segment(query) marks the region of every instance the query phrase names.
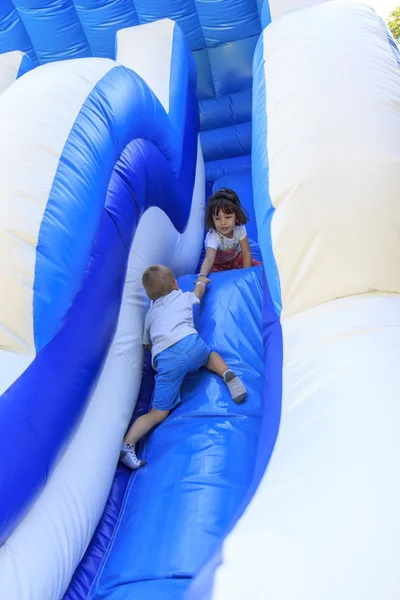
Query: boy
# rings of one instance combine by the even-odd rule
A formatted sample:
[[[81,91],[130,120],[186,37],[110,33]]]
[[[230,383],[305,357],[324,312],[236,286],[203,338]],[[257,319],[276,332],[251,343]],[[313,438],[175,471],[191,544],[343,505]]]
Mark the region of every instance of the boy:
[[[135,443],[154,427],[160,424],[180,401],[180,387],[187,372],[196,371],[204,366],[222,377],[231,394],[233,401],[239,404],[245,399],[247,392],[242,382],[230,369],[219,354],[210,350],[199,336],[194,326],[193,315],[193,305],[200,303],[210,280],[203,276],[199,276],[195,283],[194,291],[183,293],[179,288],[173,272],[167,266],[155,265],[148,268],[143,274],[142,283],[149,298],[153,302],[146,316],[143,343],[152,353],[152,364],[157,373],[151,411],[137,419],[126,435],[122,445],[120,458],[125,465],[135,470],[145,465],[146,461],[138,459],[135,452]]]

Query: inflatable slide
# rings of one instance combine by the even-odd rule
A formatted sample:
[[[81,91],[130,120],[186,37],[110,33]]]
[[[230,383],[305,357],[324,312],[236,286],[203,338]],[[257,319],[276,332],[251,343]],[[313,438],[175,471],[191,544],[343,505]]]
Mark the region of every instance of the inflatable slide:
[[[400,53],[384,23],[369,7],[350,1],[264,0],[1,0],[0,11],[0,600],[335,600],[398,600],[400,589],[399,459],[400,391]],[[192,289],[204,245],[204,214],[207,197],[220,186],[235,189],[249,214],[248,233],[253,252],[264,266],[213,274],[204,300],[194,313],[199,334],[239,373],[249,390],[245,404],[234,405],[219,378],[204,369],[184,379],[181,404],[140,444],[139,452],[148,465],[133,473],[118,462],[121,441],[131,421],[150,408],[154,376],[141,341],[148,302],[141,284],[142,272],[153,263],[171,266],[183,290]]]

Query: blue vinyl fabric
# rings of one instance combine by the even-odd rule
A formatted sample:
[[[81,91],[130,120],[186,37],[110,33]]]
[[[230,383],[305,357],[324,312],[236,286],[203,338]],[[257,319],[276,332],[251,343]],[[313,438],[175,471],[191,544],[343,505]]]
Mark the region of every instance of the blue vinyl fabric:
[[[79,286],[88,258],[101,213],[102,205],[114,166],[123,150],[133,139],[143,138],[153,142],[172,163],[172,168],[179,180],[174,194],[178,203],[171,215],[175,226],[180,231],[184,230],[190,209],[187,199],[194,176],[194,163],[191,170],[181,169],[182,155],[178,152],[174,153],[169,121],[164,110],[144,82],[131,71],[123,67],[116,67],[105,76],[87,99],[76,121],[61,155],[58,168],[41,226],[38,242],[33,305],[35,341],[37,351],[41,350],[54,335]],[[166,194],[155,194],[156,201],[167,213],[171,212]],[[192,118],[188,119],[188,126],[192,131],[192,146],[196,128],[196,111],[191,101]],[[83,179],[78,171],[70,171],[73,164],[79,164],[88,176]],[[102,161],[98,160],[98,147],[102,147]],[[127,107],[123,112],[115,109],[121,104]],[[101,97],[108,97],[108,103],[103,105]],[[187,103],[187,96],[182,94],[183,101]],[[193,150],[188,156],[193,158]]]
[[[197,95],[200,103],[200,129],[209,132],[202,138],[207,178],[212,181],[225,174],[234,172],[244,164],[250,167],[252,62],[255,47],[261,31],[260,17],[265,28],[269,16],[268,2],[263,3],[259,0],[225,0],[221,2],[205,2],[201,0],[101,0],[2,0],[0,8],[0,52],[18,49],[27,53],[36,64],[45,62],[90,56],[115,58],[115,37],[118,30],[168,17],[176,21],[183,30],[197,65],[198,77]],[[212,136],[209,129],[216,129]]]
[[[33,302],[35,342],[36,350],[40,351],[54,336],[80,285],[97,231],[111,174],[122,151],[135,138],[150,137],[161,146],[167,154],[170,150],[166,144],[169,124],[165,113],[148,88],[137,76],[123,67],[116,67],[105,76],[88,97],[75,122],[61,156],[42,222],[38,239]],[[148,132],[147,123],[157,122],[158,128]],[[79,164],[86,177],[81,177],[79,172],[70,167]],[[127,108],[122,112],[115,109],[122,102]],[[98,160],[98,147],[102,148],[102,161]],[[109,103],[102,105],[101,97],[107,97]],[[136,94],[137,102],[129,102]],[[181,206],[183,217],[186,210]]]
[[[74,4],[77,15],[80,21],[93,57],[94,56],[109,58],[115,58],[115,44],[116,32],[120,29],[141,24],[135,7],[135,3],[131,0],[120,0],[116,3],[109,0],[74,0]]]
[[[237,156],[249,156],[251,152],[251,122],[247,122],[229,126],[222,128],[218,128],[202,132],[201,137],[202,148],[205,155],[212,161],[218,160],[221,155],[227,158],[233,158]]]
[[[268,0],[259,0],[261,8],[260,13],[261,23],[263,31],[267,26],[268,26],[271,21],[271,15],[270,8]]]
[[[15,7],[23,22],[40,64],[52,61],[86,57],[91,56],[90,49],[72,0],[12,0]]]
[[[141,79],[130,70],[117,65],[104,76],[88,97],[72,129],[61,159],[54,183],[58,193],[51,194],[39,236],[34,288],[34,316],[35,338],[38,349],[36,358],[22,375],[0,398],[0,455],[9,457],[0,470],[0,545],[5,541],[43,487],[54,465],[82,415],[110,343],[117,321],[131,241],[139,219],[148,206],[157,205],[166,212],[179,230],[184,229],[191,208],[187,200],[192,197],[197,151],[198,109],[194,89],[189,81],[181,80],[181,93],[186,99],[183,116],[186,126],[181,141],[160,104]]]
[[[114,539],[89,595],[90,600],[118,600],[135,598],[160,600],[181,598],[190,581],[227,531],[252,481],[261,425],[265,366],[262,333],[262,268],[256,268],[215,274],[200,307],[195,307],[195,321],[199,332],[207,345],[221,353],[229,365],[242,377],[248,389],[248,398],[241,406],[234,404],[225,385],[220,378],[204,369],[187,377],[182,385],[182,402],[148,438],[140,453],[149,463],[133,476],[127,490]],[[183,290],[193,289],[194,276],[185,276],[178,281]]]
[[[251,174],[251,155],[245,155],[232,158],[228,160],[224,159],[219,159],[206,163],[206,172],[207,180],[212,184],[218,179],[227,175],[239,173],[247,174]]]
[[[229,524],[229,530],[233,527],[248,505],[262,478],[272,454],[278,433],[281,414],[283,352],[282,329],[264,276],[263,284],[262,317],[262,329],[265,371],[264,378],[262,408],[262,417],[259,432],[259,440],[256,452],[254,470],[252,479],[242,500]],[[190,583],[183,596],[176,595],[176,599],[181,597],[187,600],[212,600],[213,583],[215,571],[223,561],[223,555],[222,550],[223,540],[222,538],[201,569],[194,581]]]
[[[271,222],[274,210],[269,193],[269,167],[267,147],[266,89],[262,38],[259,39],[254,58],[253,109],[252,187],[254,204],[251,214],[256,216],[257,231],[252,230],[252,234],[257,234],[264,270],[262,324],[265,368],[265,376],[263,394],[262,419],[253,477],[243,501],[230,525],[232,527],[244,511],[264,474],[272,453],[278,433],[281,413],[283,349],[281,324],[279,319],[281,311],[281,297],[279,277],[272,247],[271,232]],[[185,595],[185,600],[211,600],[215,570],[223,561],[222,540],[204,565]],[[240,197],[246,198],[244,204],[248,210],[251,203],[248,196],[252,188],[245,176],[241,180],[234,176],[227,176],[215,182],[215,187],[228,186],[237,190]]]
[[[35,64],[28,54],[23,54],[19,69],[17,75],[17,79],[31,70],[35,67]]]
[[[84,409],[94,379],[103,360],[114,329],[119,310],[119,303],[122,292],[128,252],[113,221],[107,212],[103,211],[85,279],[63,326],[50,343],[37,355],[35,360],[23,374],[0,398],[0,443],[2,456],[9,456],[2,464],[0,486],[0,540],[3,544],[45,483],[52,467]],[[29,453],[23,450],[28,446]]]
[[[22,51],[28,55],[36,66],[39,63],[31,41],[21,18],[12,1],[13,0],[1,0],[0,5],[0,53],[4,53],[16,50]]]
[[[199,104],[201,116],[201,127],[203,132],[217,128],[223,128],[227,126],[250,122],[252,109],[252,91],[250,87],[241,91],[223,96],[217,99],[213,98],[208,100],[200,101]]]

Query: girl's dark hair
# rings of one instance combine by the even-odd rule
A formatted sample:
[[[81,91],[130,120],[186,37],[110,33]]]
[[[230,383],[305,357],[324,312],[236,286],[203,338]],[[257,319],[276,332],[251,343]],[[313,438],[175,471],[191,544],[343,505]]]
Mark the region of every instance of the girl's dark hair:
[[[221,209],[225,214],[230,214],[234,213],[236,216],[236,225],[245,225],[249,219],[246,211],[242,207],[237,193],[230,189],[226,188],[221,188],[210,197],[206,210],[206,229],[215,229],[213,218],[213,216],[218,215]]]

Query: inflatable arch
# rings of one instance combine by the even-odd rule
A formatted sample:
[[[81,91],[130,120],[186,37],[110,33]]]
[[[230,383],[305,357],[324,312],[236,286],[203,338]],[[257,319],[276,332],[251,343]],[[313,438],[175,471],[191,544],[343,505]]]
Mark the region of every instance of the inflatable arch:
[[[270,0],[171,1],[167,0],[2,0],[0,10],[0,578],[1,600],[267,600],[377,600],[399,600],[400,578],[397,561],[400,548],[399,520],[400,326],[400,54],[387,28],[371,8],[350,1]],[[215,274],[195,319],[202,338],[225,356],[246,383],[249,395],[244,405],[233,405],[218,377],[202,371],[184,381],[181,404],[140,446],[149,464],[133,474],[118,462],[121,440],[131,420],[149,409],[154,377],[141,343],[144,317],[148,305],[140,281],[145,267],[160,262],[173,268],[183,289],[191,289],[203,247],[205,197],[223,185],[237,190],[250,216],[248,235],[262,267]]]

